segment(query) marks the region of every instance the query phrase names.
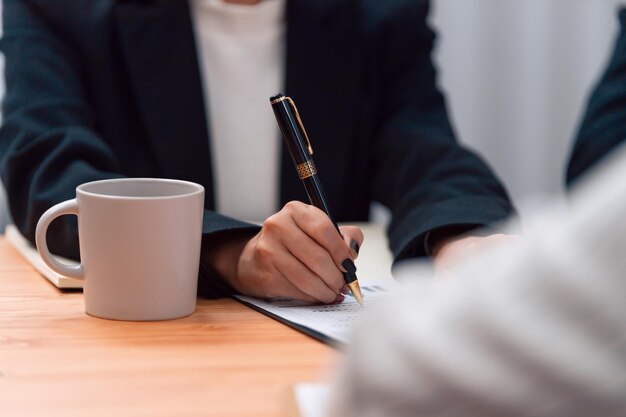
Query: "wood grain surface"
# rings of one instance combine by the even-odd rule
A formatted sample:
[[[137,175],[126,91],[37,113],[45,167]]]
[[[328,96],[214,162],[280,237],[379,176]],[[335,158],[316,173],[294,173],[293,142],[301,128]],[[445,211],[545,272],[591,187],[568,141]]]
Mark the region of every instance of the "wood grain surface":
[[[335,350],[262,315],[232,300],[198,300],[196,313],[184,319],[159,322],[123,322],[93,318],[84,313],[82,292],[61,292],[31,268],[7,242],[0,238],[0,417],[44,416],[48,417],[127,416],[229,416],[279,417],[291,415],[289,394],[293,383],[323,379],[335,366],[340,354]]]

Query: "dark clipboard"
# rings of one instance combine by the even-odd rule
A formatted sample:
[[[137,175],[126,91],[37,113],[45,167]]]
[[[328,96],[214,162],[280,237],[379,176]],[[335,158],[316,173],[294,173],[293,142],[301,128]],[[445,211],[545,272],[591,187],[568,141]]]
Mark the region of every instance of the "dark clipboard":
[[[298,324],[277,315],[264,309],[239,298],[233,297],[236,301],[258,312],[271,318],[296,330],[314,339],[330,346],[336,349],[341,349],[347,346],[345,343],[312,329],[309,327]]]

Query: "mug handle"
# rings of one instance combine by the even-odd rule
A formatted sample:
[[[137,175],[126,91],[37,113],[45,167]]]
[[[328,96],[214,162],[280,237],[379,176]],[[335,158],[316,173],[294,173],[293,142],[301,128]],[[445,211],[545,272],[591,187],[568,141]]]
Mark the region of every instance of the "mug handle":
[[[82,264],[76,265],[69,265],[59,262],[49,251],[46,238],[49,225],[54,219],[62,215],[67,215],[72,214],[78,216],[79,212],[76,198],[74,199],[65,201],[54,206],[47,210],[40,218],[37,224],[35,236],[36,246],[39,253],[44,263],[54,271],[62,275],[83,280],[84,278],[84,269]]]

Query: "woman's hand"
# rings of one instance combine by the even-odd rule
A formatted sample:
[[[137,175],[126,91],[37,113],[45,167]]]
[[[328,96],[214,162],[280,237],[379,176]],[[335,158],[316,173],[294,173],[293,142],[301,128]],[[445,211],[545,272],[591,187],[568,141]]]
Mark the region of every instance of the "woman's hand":
[[[345,285],[342,272],[354,272],[354,261],[358,254],[353,248],[357,248],[363,243],[363,234],[359,228],[351,226],[342,226],[340,235],[331,221],[325,213],[316,207],[295,201],[288,203],[277,213],[267,219],[263,224],[261,231],[251,239],[245,238],[232,241],[212,252],[210,261],[214,267],[232,287],[243,294],[261,298],[286,297],[312,303],[334,303],[343,301],[342,291]]]

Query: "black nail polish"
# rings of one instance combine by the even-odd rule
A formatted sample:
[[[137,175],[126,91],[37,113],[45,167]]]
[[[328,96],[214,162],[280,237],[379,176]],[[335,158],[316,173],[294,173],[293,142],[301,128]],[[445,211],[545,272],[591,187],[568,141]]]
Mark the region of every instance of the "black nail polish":
[[[351,240],[350,247],[353,251],[354,250],[358,255],[360,247],[357,241],[355,240]]]
[[[342,265],[347,272],[351,274],[355,274],[356,272],[356,268],[352,260],[348,258],[342,262]]]

